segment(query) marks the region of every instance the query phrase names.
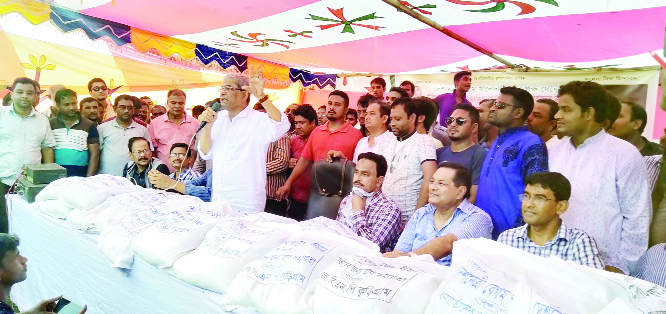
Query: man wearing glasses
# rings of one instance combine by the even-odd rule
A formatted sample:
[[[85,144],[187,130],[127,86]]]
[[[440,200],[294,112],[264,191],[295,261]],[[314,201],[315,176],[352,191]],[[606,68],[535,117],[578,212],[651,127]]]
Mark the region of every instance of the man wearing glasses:
[[[479,111],[471,105],[467,104],[458,104],[451,115],[445,120],[451,142],[450,146],[438,149],[436,153],[438,164],[445,162],[451,162],[461,164],[466,167],[471,174],[472,178],[472,183],[468,203],[475,204],[479,179],[486,154],[486,149],[475,143],[473,138],[478,129],[479,123]]]
[[[211,201],[226,201],[237,211],[250,213],[263,211],[266,204],[266,157],[270,143],[276,141],[289,131],[290,123],[286,115],[275,106],[264,91],[264,82],[260,67],[255,70],[250,66],[249,76],[229,74],[224,77],[220,90],[220,104],[222,110],[218,113],[209,107],[199,117],[199,121],[207,123],[198,136],[199,140],[198,148],[201,159],[213,161],[212,190]],[[267,113],[258,112],[249,105],[251,96],[256,97]]]
[[[144,137],[132,137],[128,143],[128,148],[130,152],[130,161],[124,166],[122,175],[137,185],[146,188],[156,188],[149,179],[149,175],[155,171],[159,172],[166,175],[170,175],[169,168],[157,158],[152,158],[152,149],[149,142]]]
[[[100,112],[101,120],[105,121],[116,116],[116,114],[111,103],[107,99],[109,95],[109,90],[104,80],[100,78],[93,78],[88,84],[88,89],[90,94],[92,98],[96,99],[100,104]]]
[[[574,262],[578,264],[600,269],[604,269],[604,264],[600,256],[599,250],[593,238],[583,231],[566,226],[560,217],[568,208],[571,191],[571,186],[569,180],[561,174],[556,172],[534,173],[527,178],[524,193],[517,198],[522,202],[521,210],[526,225],[508,230],[499,235],[498,242],[499,242],[541,257],[548,258],[553,255],[565,260]]]
[[[100,161],[100,174],[109,174],[121,176],[123,168],[130,160],[129,150],[127,146],[129,139],[136,137],[146,138],[150,143],[151,139],[147,128],[139,124],[133,120],[134,112],[134,102],[131,95],[120,95],[115,99],[114,110],[117,115],[116,118],[102,124],[98,126],[101,156]]]
[[[545,144],[540,137],[530,132],[524,124],[531,113],[534,105],[534,100],[531,94],[523,89],[515,87],[504,87],[500,89],[500,94],[490,110],[489,122],[497,127],[500,133],[498,137],[490,146],[485,158],[481,174],[479,179],[476,205],[488,213],[492,220],[494,228],[493,233],[493,239],[506,230],[523,225],[520,202],[516,196],[523,192],[525,179],[534,173],[548,171],[548,157]]]

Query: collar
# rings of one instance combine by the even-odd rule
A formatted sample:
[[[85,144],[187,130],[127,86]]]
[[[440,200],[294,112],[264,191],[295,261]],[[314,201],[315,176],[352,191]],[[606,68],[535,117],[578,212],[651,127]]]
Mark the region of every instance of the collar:
[[[328,127],[329,125],[329,121],[327,121],[324,125],[320,126],[319,125],[320,130],[325,131],[331,133],[336,133],[341,132],[339,133],[344,133],[348,132],[351,127],[351,126],[349,123],[345,122],[344,123],[338,130],[331,132]]]
[[[515,127],[506,129],[505,132],[502,133],[498,136],[504,137],[512,135],[517,133],[524,132],[528,132],[528,128],[525,126],[521,126],[519,127]]]
[[[184,117],[182,122],[180,123],[192,123],[192,121],[193,117],[191,117],[186,113],[184,113]],[[162,118],[162,116],[164,116],[163,120],[166,122],[175,123],[169,119],[168,112],[167,113],[163,115],[157,118]]]
[[[562,221],[557,233],[554,238],[548,241],[544,246],[554,241],[554,240],[563,239],[567,241],[569,241],[568,235],[569,233],[567,231],[568,229],[563,221]],[[527,232],[528,224],[526,224],[522,226],[515,229],[519,229],[518,236],[518,238],[521,238],[527,241],[533,242],[528,236]]]
[[[26,117],[33,116],[38,112],[34,109],[34,106],[33,108],[32,106],[31,111]],[[14,109],[15,104],[11,104],[13,105],[9,106],[9,111],[13,112],[18,115]]]
[[[117,121],[117,118],[113,118],[110,122],[112,123],[112,126],[123,129],[124,128],[120,126]],[[136,128],[138,126],[138,122],[137,124],[132,118],[131,123],[127,128],[128,129],[132,128]]]
[[[255,110],[253,109],[252,109],[249,105],[244,108],[246,109],[244,109],[235,116],[234,119],[239,117],[243,118],[248,117],[251,112]]]
[[[396,135],[396,139],[400,142],[404,141],[410,138],[415,134],[417,133],[415,129],[413,132],[409,134],[402,137],[397,137]]]
[[[452,216],[452,217],[459,211],[463,212],[463,213],[468,215],[473,213],[474,211],[474,205],[470,204],[467,200],[468,199],[463,199],[463,200],[457,207]],[[425,206],[427,207],[429,211],[436,211],[436,207],[433,204],[429,203]]]
[[[77,118],[77,120],[74,124],[73,123],[71,127],[73,127],[78,124],[82,121],[82,116],[80,112],[76,112]],[[57,116],[57,121],[63,125],[66,125],[64,121],[62,120],[62,116],[59,112]]]
[[[611,136],[606,133],[604,129],[601,129],[598,133],[588,138],[580,145],[576,148],[575,147],[571,138],[569,138],[568,143],[573,147],[576,149],[580,149],[580,148],[595,144],[603,139],[607,136]]]

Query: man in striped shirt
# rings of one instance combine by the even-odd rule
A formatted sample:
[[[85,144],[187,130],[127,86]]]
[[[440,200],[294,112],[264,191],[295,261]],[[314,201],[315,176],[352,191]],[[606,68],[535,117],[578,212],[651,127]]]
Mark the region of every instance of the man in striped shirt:
[[[544,172],[530,175],[527,179],[524,193],[519,197],[522,202],[521,210],[526,225],[502,232],[496,241],[541,257],[547,257],[554,255],[564,260],[573,261],[582,265],[600,269],[605,269],[595,240],[586,233],[580,230],[567,227],[562,221],[560,217],[568,208],[568,201],[571,194],[571,185],[567,178],[557,172]]]
[[[491,219],[483,210],[467,202],[471,187],[471,174],[462,164],[443,162],[438,167],[430,182],[428,204],[414,212],[399,239],[394,251],[386,253],[382,256],[392,258],[401,256],[429,254],[440,264],[450,266],[452,258],[451,254],[454,242],[461,239],[472,238],[490,238],[493,226]]]
[[[170,178],[175,180],[178,182],[188,183],[190,181],[201,176],[201,174],[195,170],[189,167],[192,155],[192,151],[187,144],[183,143],[175,143],[171,146],[169,158],[169,162],[172,168],[174,168],[174,172],[169,175]],[[185,169],[181,168],[185,167]]]

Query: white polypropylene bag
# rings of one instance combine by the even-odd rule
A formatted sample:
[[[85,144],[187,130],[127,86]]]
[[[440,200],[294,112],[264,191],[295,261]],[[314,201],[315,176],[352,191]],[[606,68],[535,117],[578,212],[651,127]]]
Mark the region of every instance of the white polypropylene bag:
[[[297,221],[293,219],[269,213],[263,212],[260,212],[256,213],[248,214],[244,217],[252,221],[259,222],[270,222],[288,224],[293,224],[297,223]]]
[[[232,212],[231,206],[227,204],[219,210],[221,211],[202,211],[198,205],[194,205],[184,211],[175,211],[170,213],[137,235],[132,245],[133,251],[148,262],[160,268],[172,266],[178,258],[195,249],[202,241],[206,233],[223,217]]]
[[[304,232],[311,231],[332,233],[354,240],[372,249],[380,250],[377,244],[363,237],[359,236],[351,229],[342,223],[338,222],[337,220],[333,220],[326,217],[321,216],[315,218],[300,222],[298,224]]]
[[[179,197],[180,201],[185,200],[189,205],[198,203],[203,201],[197,198],[184,198],[178,194],[166,193],[149,189],[143,189],[142,191],[119,194],[111,197],[106,201],[101,204],[111,201],[107,207],[99,212],[94,220],[94,228],[98,230],[103,231],[110,227],[114,226],[124,218],[135,214],[139,212],[156,208],[169,201]]]
[[[101,232],[94,223],[99,213],[109,207],[113,200],[113,196],[104,201],[99,205],[87,211],[76,209],[72,209],[67,216],[67,222],[73,225],[77,229],[82,230],[88,233],[99,233]]]
[[[134,185],[128,180],[122,177],[103,174],[85,178],[84,180],[67,186],[67,188],[62,188],[59,192],[59,200],[70,207],[85,211],[90,210],[99,205],[110,196],[128,192],[137,191],[143,189]]]
[[[264,222],[254,222],[249,219],[241,218],[222,218],[205,236],[201,244],[193,251],[177,260],[172,267],[174,274],[184,281],[196,286],[221,293],[226,293],[228,287],[236,274],[247,264],[263,256],[272,249],[283,243],[293,235],[300,233],[300,228],[293,224],[268,223]]]
[[[482,314],[509,313],[599,313],[618,298],[626,304],[632,304],[634,309],[640,309],[636,314],[666,309],[666,289],[623,275],[611,273],[564,261],[556,257],[544,258],[486,239],[466,239],[454,242],[452,264],[446,278],[432,296],[425,313],[430,314],[464,311]]]
[[[449,268],[436,263],[430,255],[415,257],[386,258],[378,256],[374,257],[351,255],[342,255],[335,263],[324,270],[317,283],[314,294],[314,314],[334,314],[341,313],[350,314],[354,313],[365,314],[422,314],[429,302],[430,297],[444,279]],[[424,257],[430,261],[423,261]]]
[[[259,313],[273,314],[312,313],[314,287],[319,277],[326,268],[337,261],[338,257],[344,254],[372,255],[379,256],[378,252],[370,250],[365,246],[353,240],[335,234],[322,232],[304,232],[303,234],[290,238],[286,242],[271,250],[263,257],[248,264],[238,273],[229,286],[223,302],[223,307],[227,312],[237,308],[248,309],[255,308]]]
[[[65,219],[71,210],[72,209],[57,200],[47,200],[33,203],[32,205],[44,213],[50,216],[61,219]]]
[[[67,188],[75,183],[81,182],[86,179],[82,177],[67,177],[65,178],[58,179],[50,183],[39,192],[35,197],[35,201],[57,200],[60,192],[62,188]]]
[[[153,210],[140,212],[133,216],[128,217],[124,219],[117,225],[102,232],[98,239],[98,247],[104,256],[110,263],[113,267],[126,268],[130,268],[133,263],[134,253],[131,247],[132,242],[137,234],[149,227],[166,214],[153,209]]]

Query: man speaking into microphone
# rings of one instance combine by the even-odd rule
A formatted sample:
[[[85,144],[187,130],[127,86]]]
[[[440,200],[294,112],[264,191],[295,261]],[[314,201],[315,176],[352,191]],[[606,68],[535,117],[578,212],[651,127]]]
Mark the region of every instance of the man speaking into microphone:
[[[217,113],[209,107],[199,117],[199,121],[206,123],[199,135],[200,139],[198,149],[203,160],[213,160],[212,176],[212,201],[226,201],[237,211],[248,213],[264,211],[266,199],[266,157],[269,144],[283,136],[290,129],[290,123],[285,114],[275,107],[264,91],[264,82],[260,66],[255,70],[250,66],[249,77],[238,74],[229,74],[224,77],[220,91],[220,100],[221,110]],[[255,96],[265,109],[266,113],[255,111],[249,104],[251,95]]]

